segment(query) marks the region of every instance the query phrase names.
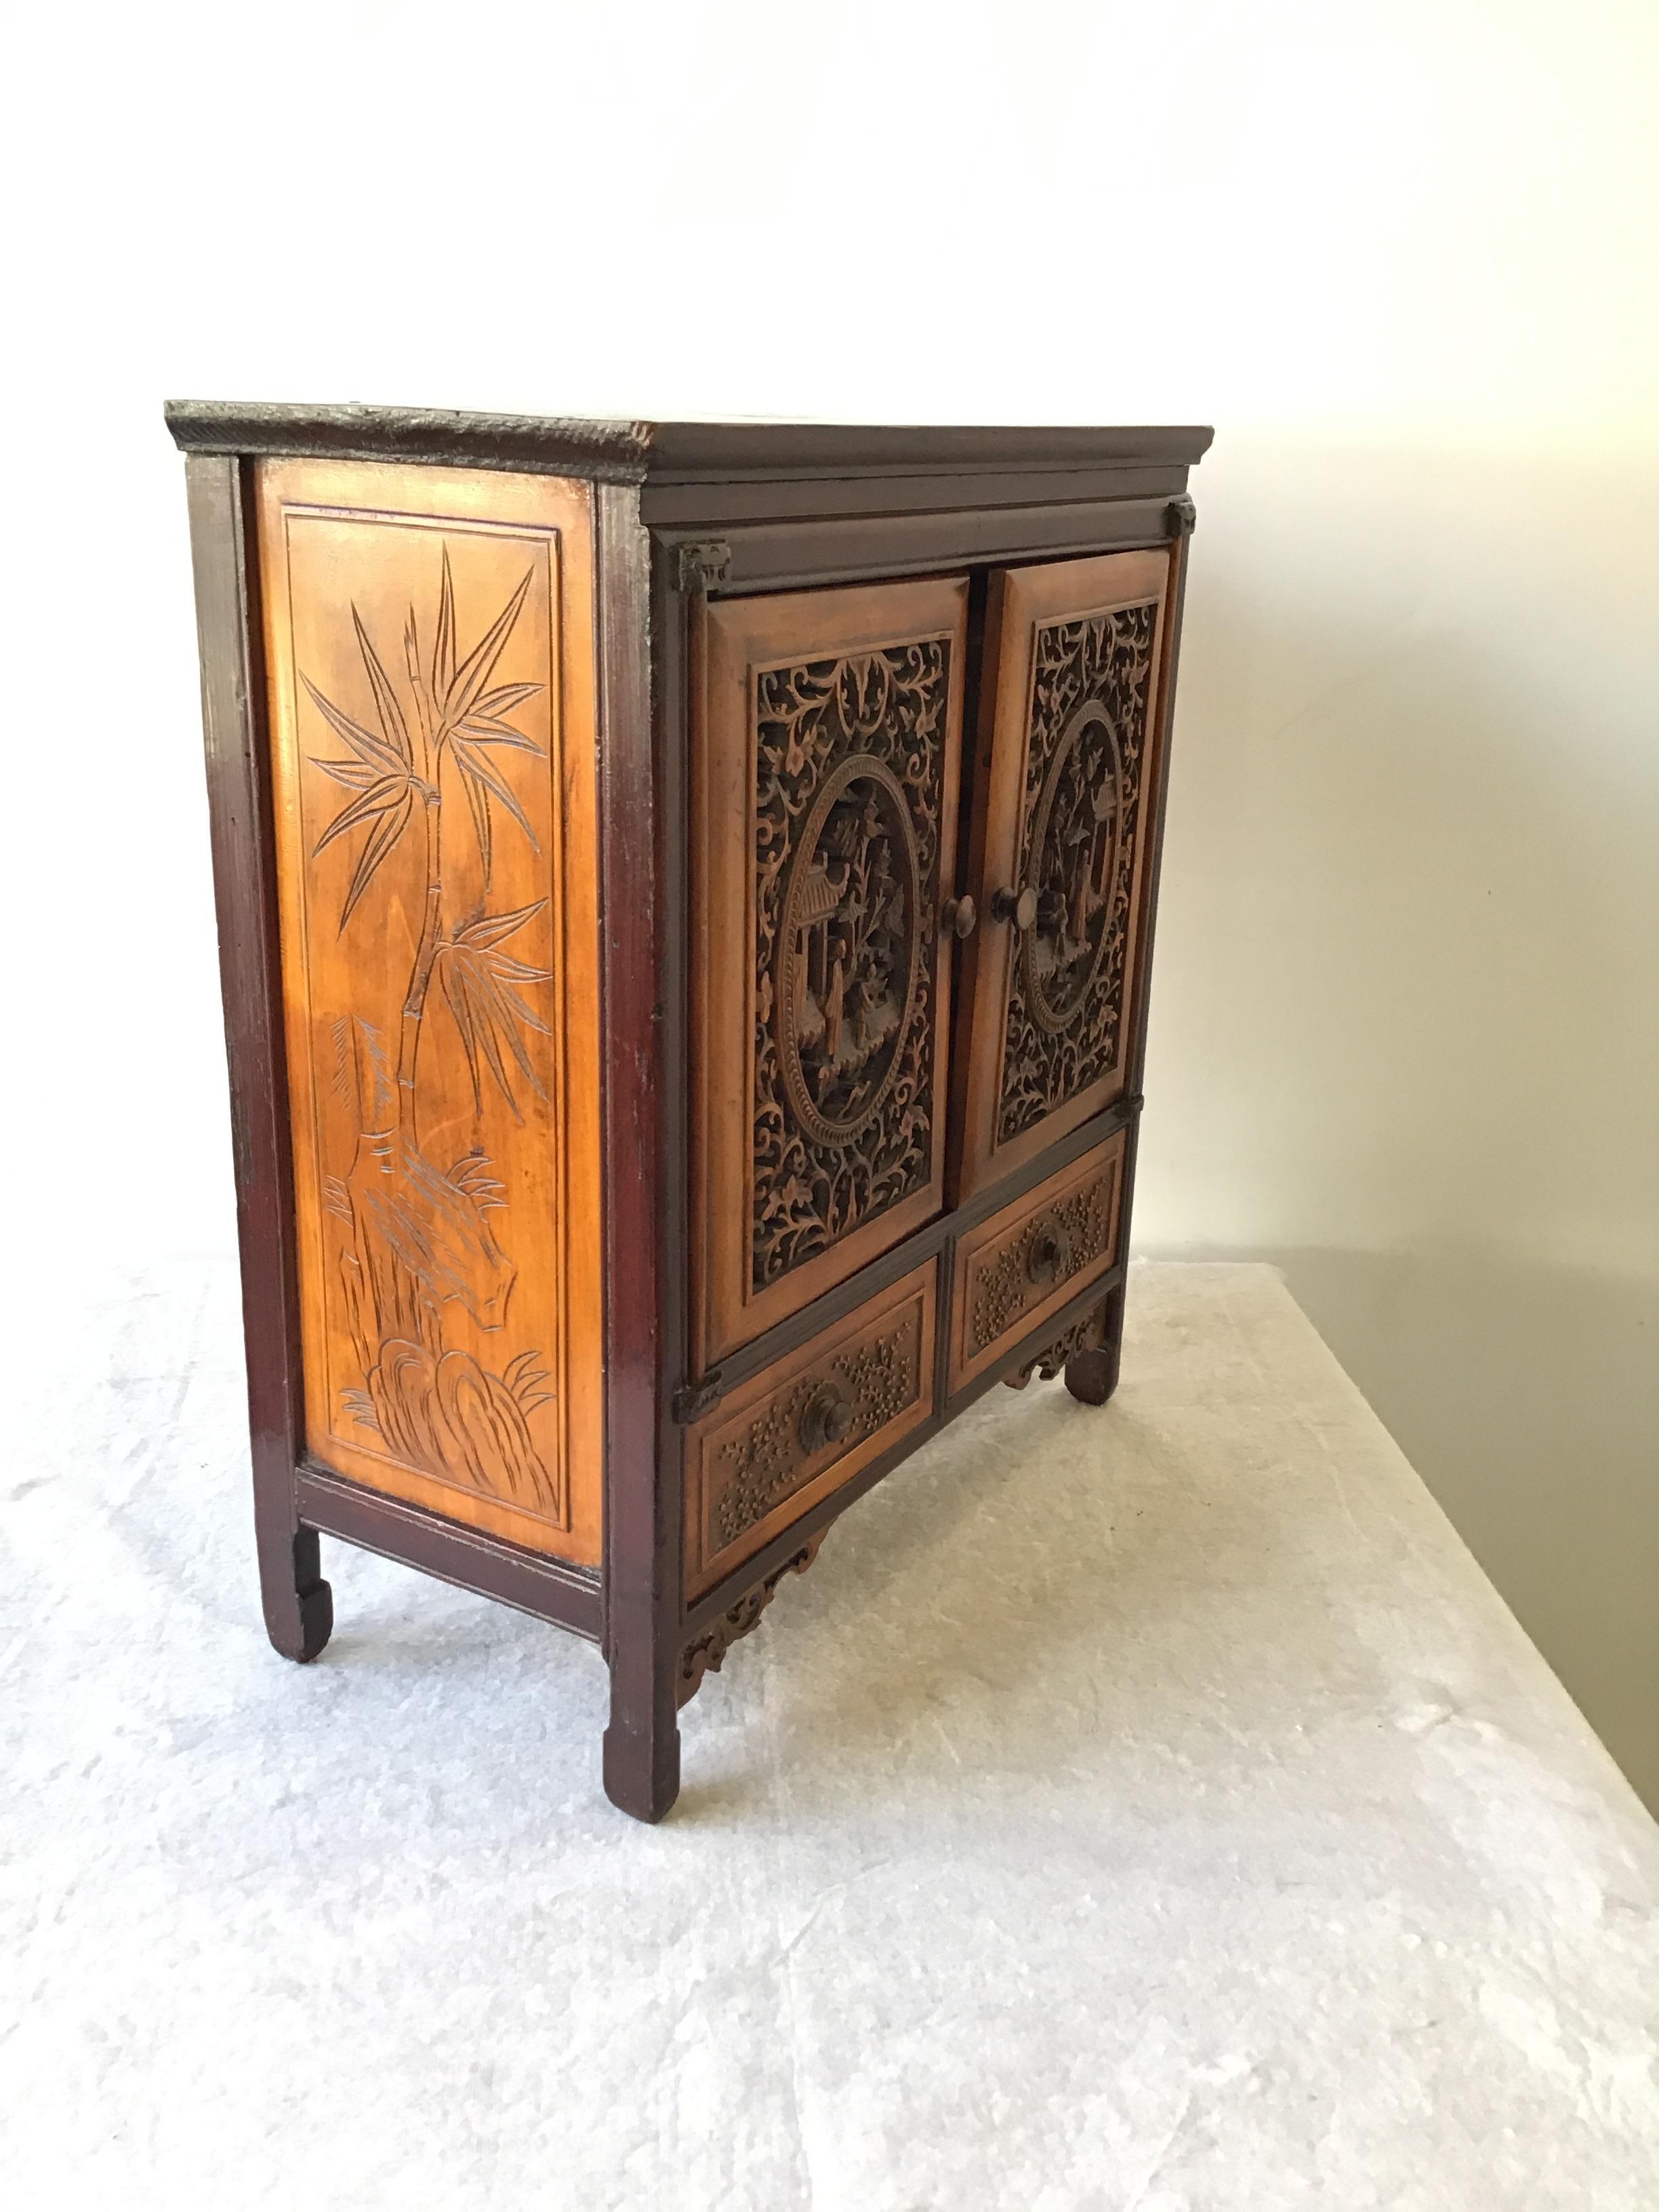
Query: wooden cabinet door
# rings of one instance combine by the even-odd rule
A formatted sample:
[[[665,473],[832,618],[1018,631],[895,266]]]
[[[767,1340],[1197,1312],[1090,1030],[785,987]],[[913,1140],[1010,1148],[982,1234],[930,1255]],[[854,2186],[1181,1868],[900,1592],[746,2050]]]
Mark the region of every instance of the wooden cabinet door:
[[[841,1281],[939,1212],[943,1205],[951,940],[940,933],[940,902],[952,893],[968,585],[950,578],[711,602],[702,622],[692,775],[693,1340],[705,1369]]]
[[[1161,679],[1171,557],[1158,550],[994,572],[988,589],[970,879],[981,917],[963,966],[966,1048],[960,1063],[962,1146],[954,1199],[966,1199],[1119,1097],[1127,1085],[1133,1053],[1160,774]]]

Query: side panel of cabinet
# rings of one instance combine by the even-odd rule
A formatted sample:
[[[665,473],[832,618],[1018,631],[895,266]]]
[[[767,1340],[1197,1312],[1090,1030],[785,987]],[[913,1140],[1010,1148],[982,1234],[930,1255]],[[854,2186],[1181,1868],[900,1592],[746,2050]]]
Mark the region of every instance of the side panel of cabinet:
[[[591,1565],[600,1557],[602,1418],[592,491],[574,480],[370,464],[283,460],[258,470],[258,542],[271,742],[308,1456],[355,1480],[536,1548]]]
[[[715,602],[705,609],[694,693],[692,833],[694,1341],[705,1369],[843,1279],[938,1212],[943,1206],[951,963],[938,917],[954,860],[967,582],[954,578]]]
[[[1121,1097],[1127,1084],[1143,988],[1141,954],[1158,817],[1163,669],[1173,560],[1158,550],[995,572],[990,579],[969,878],[981,916],[963,964],[968,1046],[958,1064],[961,1149],[954,1200],[983,1188]]]

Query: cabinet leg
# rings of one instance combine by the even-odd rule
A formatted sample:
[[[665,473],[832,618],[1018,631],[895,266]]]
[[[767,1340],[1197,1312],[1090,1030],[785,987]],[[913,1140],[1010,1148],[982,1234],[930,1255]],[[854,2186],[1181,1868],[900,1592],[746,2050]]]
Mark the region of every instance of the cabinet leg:
[[[671,1654],[669,1666],[646,1668],[612,1654],[611,1718],[603,1740],[603,1782],[607,1796],[623,1813],[653,1825],[664,1818],[674,1804],[680,1788],[680,1737],[677,1717],[677,1693]]]
[[[264,1614],[270,1642],[279,1654],[301,1663],[314,1660],[328,1644],[333,1624],[331,1588],[320,1574],[319,1539],[315,1530],[289,1526],[285,1523],[270,1530],[258,1529],[258,1552]]]
[[[1124,1288],[1120,1285],[1103,1303],[1100,1344],[1073,1352],[1066,1360],[1063,1380],[1069,1393],[1080,1402],[1094,1406],[1104,1405],[1113,1395],[1119,1381],[1124,1310]]]

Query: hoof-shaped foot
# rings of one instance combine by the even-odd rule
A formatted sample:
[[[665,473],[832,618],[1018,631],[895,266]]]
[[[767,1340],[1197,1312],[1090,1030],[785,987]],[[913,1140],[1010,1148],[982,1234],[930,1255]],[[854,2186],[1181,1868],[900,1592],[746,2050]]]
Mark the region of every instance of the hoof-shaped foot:
[[[262,1557],[262,1586],[265,1621],[270,1642],[279,1654],[301,1664],[317,1659],[329,1641],[333,1626],[332,1588],[320,1575],[319,1540],[315,1531],[301,1529],[283,1545],[276,1560]]]
[[[1105,1404],[1116,1389],[1119,1375],[1117,1348],[1115,1345],[1079,1351],[1066,1360],[1063,1371],[1066,1389],[1077,1401],[1094,1407]]]
[[[678,1727],[651,1735],[612,1723],[605,1732],[602,1747],[604,1788],[611,1802],[631,1817],[650,1825],[660,1821],[674,1805],[680,1787],[680,1737]]]
[[[318,1657],[329,1642],[333,1625],[332,1587],[325,1580],[321,1580],[298,1597],[301,1629],[300,1648],[294,1656],[300,1662],[307,1662]]]

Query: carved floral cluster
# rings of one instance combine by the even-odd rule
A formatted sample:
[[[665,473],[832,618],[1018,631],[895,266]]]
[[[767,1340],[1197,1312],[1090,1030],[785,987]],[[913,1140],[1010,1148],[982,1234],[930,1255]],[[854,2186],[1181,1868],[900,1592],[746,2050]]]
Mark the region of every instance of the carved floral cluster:
[[[1081,1272],[1105,1254],[1111,1230],[1113,1191],[1117,1170],[1114,1164],[1088,1185],[1027,1222],[1018,1235],[997,1249],[976,1277],[973,1288],[971,1342],[975,1353],[994,1343],[1016,1324],[1022,1312],[1051,1293],[1058,1284]],[[1065,1239],[1067,1260],[1054,1277],[1034,1285],[1027,1267],[1034,1242],[1044,1228],[1058,1229]]]
[[[720,1548],[737,1541],[796,1487],[806,1467],[819,1457],[802,1437],[802,1421],[811,1399],[827,1379],[823,1370],[815,1370],[792,1389],[767,1401],[749,1424],[721,1446],[718,1462],[725,1478],[714,1510],[714,1534]],[[920,1391],[920,1310],[913,1305],[893,1328],[836,1358],[830,1371],[852,1401],[852,1423],[839,1448],[843,1454],[877,1433],[915,1401]]]

